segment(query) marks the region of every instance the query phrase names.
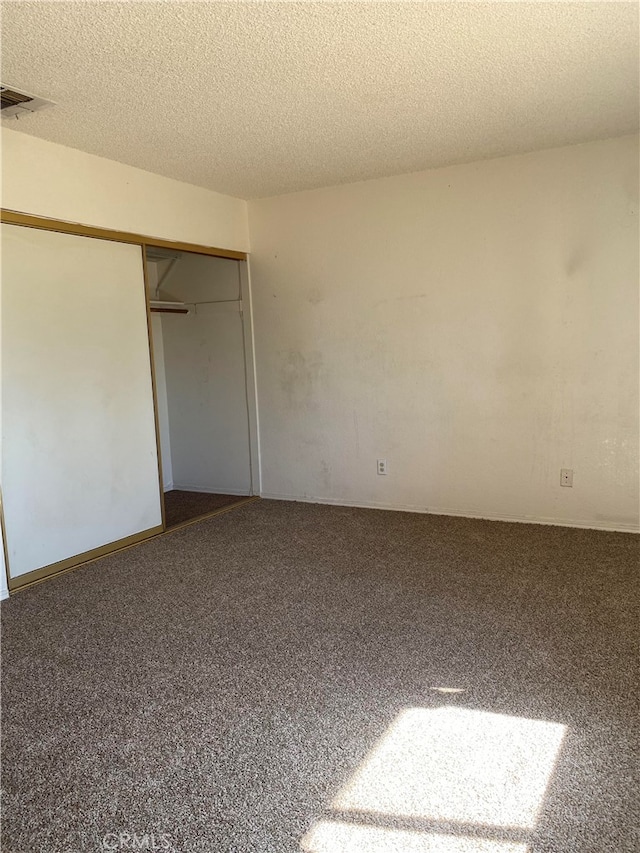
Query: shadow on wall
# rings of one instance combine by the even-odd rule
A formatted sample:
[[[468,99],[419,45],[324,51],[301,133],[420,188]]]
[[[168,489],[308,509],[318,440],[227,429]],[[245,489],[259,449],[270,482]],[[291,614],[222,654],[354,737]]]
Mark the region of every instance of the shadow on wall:
[[[526,853],[566,732],[565,725],[450,706],[433,708],[410,708],[402,710],[331,804],[332,817],[316,823],[300,842],[304,853]]]

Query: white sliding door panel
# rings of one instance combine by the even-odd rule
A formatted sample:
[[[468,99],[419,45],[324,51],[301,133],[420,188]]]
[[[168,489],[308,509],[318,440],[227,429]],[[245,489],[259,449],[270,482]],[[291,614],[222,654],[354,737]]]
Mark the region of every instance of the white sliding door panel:
[[[141,251],[139,246],[2,224],[2,482],[10,574],[13,578],[161,525],[161,515],[154,416]]]

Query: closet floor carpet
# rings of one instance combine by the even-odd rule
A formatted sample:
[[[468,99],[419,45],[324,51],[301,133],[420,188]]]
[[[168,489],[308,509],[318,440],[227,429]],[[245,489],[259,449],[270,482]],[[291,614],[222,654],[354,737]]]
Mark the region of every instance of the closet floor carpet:
[[[638,851],[638,769],[637,610],[638,538],[625,534],[262,500],[159,537],[12,596],[2,607],[3,852],[10,853],[78,853],[128,849],[221,853],[598,853]]]
[[[241,503],[246,500],[245,496],[196,492],[180,490],[172,490],[164,493],[165,513],[166,528],[171,528],[188,521],[235,503]]]

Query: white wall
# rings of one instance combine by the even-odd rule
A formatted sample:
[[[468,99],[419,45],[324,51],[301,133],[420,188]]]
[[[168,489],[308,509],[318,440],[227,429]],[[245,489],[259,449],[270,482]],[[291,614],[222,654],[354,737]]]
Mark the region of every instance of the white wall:
[[[244,352],[243,317],[240,311],[240,262],[183,253],[161,286],[163,291],[191,305],[190,315],[155,315],[161,317],[173,488],[248,495],[252,486]],[[158,365],[159,355],[154,338],[154,348]]]
[[[249,250],[246,202],[92,155],[2,127],[2,206],[10,210],[155,237],[241,251]]]
[[[624,138],[250,202],[249,208],[263,495],[638,530],[638,138]],[[574,488],[559,487],[561,467],[575,470]],[[379,456],[388,460],[388,476],[375,474]]]

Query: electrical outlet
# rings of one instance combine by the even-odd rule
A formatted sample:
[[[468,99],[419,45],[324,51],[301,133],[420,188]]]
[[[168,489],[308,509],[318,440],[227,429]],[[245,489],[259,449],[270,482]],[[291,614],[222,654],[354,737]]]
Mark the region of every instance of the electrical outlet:
[[[561,469],[560,478],[560,485],[564,487],[573,487],[573,469]]]
[[[386,459],[377,459],[377,475],[387,475],[387,463]]]

